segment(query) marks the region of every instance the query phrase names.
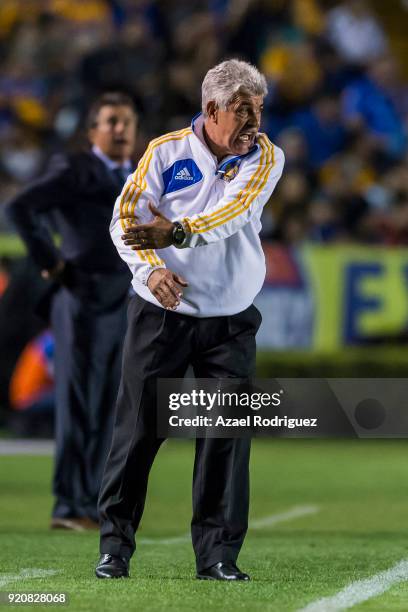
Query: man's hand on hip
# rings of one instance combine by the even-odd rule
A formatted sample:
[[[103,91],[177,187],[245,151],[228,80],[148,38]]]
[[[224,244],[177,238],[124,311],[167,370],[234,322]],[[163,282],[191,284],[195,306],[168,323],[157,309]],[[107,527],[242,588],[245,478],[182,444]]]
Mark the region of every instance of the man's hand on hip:
[[[43,269],[41,272],[42,279],[56,281],[63,283],[64,272],[66,271],[66,262],[60,259],[53,268],[49,269]]]
[[[153,222],[149,223],[137,225],[132,225],[125,230],[125,234],[121,237],[125,245],[130,245],[132,250],[158,249],[170,246],[173,242],[173,233],[174,227],[173,223],[162,214],[153,204],[149,203],[150,210],[154,216]]]
[[[167,309],[175,310],[180,303],[180,298],[182,297],[183,287],[187,287],[188,283],[181,277],[168,269],[161,268],[153,271],[150,275],[148,279],[147,285],[154,297]]]

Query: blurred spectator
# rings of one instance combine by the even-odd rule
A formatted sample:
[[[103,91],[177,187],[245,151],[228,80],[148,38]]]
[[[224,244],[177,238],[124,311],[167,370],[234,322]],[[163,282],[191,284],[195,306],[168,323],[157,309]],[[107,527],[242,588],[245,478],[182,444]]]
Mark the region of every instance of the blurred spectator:
[[[310,229],[309,231],[308,238],[314,242],[329,242],[337,239],[340,234],[340,229],[339,225],[340,221],[338,212],[333,203],[327,197],[321,196],[312,200],[308,207],[308,225]]]
[[[400,157],[406,152],[407,138],[407,129],[406,131],[408,89],[401,81],[395,60],[391,56],[387,55],[370,64],[369,72],[347,88],[344,94],[344,116],[349,128],[357,132],[363,132],[367,130],[372,139],[373,147],[394,158]]]
[[[10,277],[10,261],[8,257],[0,257],[0,300],[6,289],[9,283]]]
[[[269,42],[260,58],[260,66],[262,71],[271,82],[273,90],[279,96],[292,108],[297,105],[302,104],[312,96],[321,83],[323,74],[316,57],[314,45],[309,41],[295,38],[287,40],[275,36],[270,38]]]
[[[317,94],[313,103],[310,108],[299,112],[294,115],[292,122],[304,135],[307,145],[308,154],[310,162],[313,167],[319,167],[325,162],[345,147],[347,140],[347,135],[346,130],[342,122],[341,116],[339,96],[328,91],[324,91],[321,93]]]
[[[44,282],[38,274],[37,269],[29,257],[13,261],[9,261],[2,259],[4,289],[0,297],[0,407],[9,407],[9,382],[16,363],[26,344],[36,335],[44,329],[45,323],[34,312],[35,306],[44,288]]]
[[[292,4],[292,10],[293,22],[296,27],[307,34],[315,36],[322,34],[325,27],[325,17],[317,0],[294,0]]]
[[[100,91],[125,87],[126,91],[139,102],[143,109],[149,109],[151,113],[157,108],[161,98],[156,99],[162,85],[160,78],[161,72],[160,65],[163,60],[163,48],[151,38],[147,22],[142,15],[136,15],[130,20],[126,22],[119,32],[115,32],[107,39],[107,43],[94,47],[80,59],[80,64],[78,72],[85,97],[93,97]]]
[[[294,206],[283,211],[276,230],[272,236],[272,239],[280,242],[289,247],[299,246],[306,240],[308,231],[307,218],[307,214],[304,207]]]
[[[315,52],[322,70],[322,80],[321,91],[335,92],[339,93],[358,76],[363,72],[359,66],[351,65],[343,61],[331,43],[326,38],[319,38],[314,40]]]
[[[264,48],[267,40],[272,34],[290,23],[290,4],[285,0],[231,0],[228,13],[229,37],[226,50],[229,55],[237,55],[245,57],[253,63],[258,63],[260,54]]]
[[[381,229],[383,234],[384,242],[387,244],[397,246],[408,246],[408,186],[406,183],[404,190],[398,192],[391,206],[390,213],[387,217],[384,218]]]
[[[311,190],[314,190],[317,186],[317,176],[315,171],[312,167],[311,161],[306,140],[302,131],[294,126],[281,131],[277,138],[277,143],[285,152],[285,174],[293,170],[299,171],[304,177]]]
[[[7,146],[0,144],[0,167],[10,178],[20,182],[25,182],[35,178],[43,167],[44,161],[44,154],[41,148],[40,141],[35,133],[26,129],[17,124],[9,133],[7,141]]]
[[[168,63],[166,74],[167,78],[168,94],[166,98],[166,109],[172,118],[168,126],[172,130],[180,129],[191,121],[191,117],[196,114],[196,110],[199,106],[195,84],[196,75],[192,67],[188,62],[175,61]]]
[[[311,186],[310,182],[305,174],[299,170],[293,169],[285,173],[282,177],[279,187],[276,191],[276,196],[275,201],[281,203],[281,208],[296,207],[306,207],[311,195]]]
[[[387,43],[385,35],[378,21],[365,0],[346,0],[330,11],[327,16],[327,35],[339,54],[346,62],[363,64],[377,58],[387,50]]]
[[[11,379],[9,392],[10,396],[10,405],[16,410],[35,410],[42,411],[43,407],[48,412],[50,405],[48,400],[49,394],[53,392],[54,376],[53,377],[54,365],[54,340],[52,334],[49,330],[46,330],[29,342],[23,350],[17,362]],[[45,402],[43,398],[47,398]]]
[[[278,144],[282,147],[285,152],[285,170],[296,168],[305,169],[309,167],[308,149],[304,134],[300,129],[294,128],[288,128],[280,133],[278,140]]]
[[[370,140],[356,138],[350,139],[347,149],[330,158],[319,170],[319,175],[320,185],[329,196],[334,199],[356,195],[365,195],[367,191],[375,184],[376,176]]]

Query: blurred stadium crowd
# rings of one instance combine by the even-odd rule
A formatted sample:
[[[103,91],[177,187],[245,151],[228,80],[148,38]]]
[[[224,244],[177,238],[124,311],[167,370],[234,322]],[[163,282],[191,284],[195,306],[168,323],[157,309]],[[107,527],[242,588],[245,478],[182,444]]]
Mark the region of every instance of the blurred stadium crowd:
[[[207,70],[223,57],[238,56],[257,64],[268,78],[270,93],[266,101],[263,129],[286,151],[286,169],[278,190],[264,216],[264,236],[287,243],[349,241],[383,244],[405,244],[408,240],[408,190],[407,137],[408,88],[381,24],[367,0],[320,1],[316,0],[2,0],[0,7],[0,53],[2,68],[0,75],[0,203],[5,202],[21,185],[38,175],[52,152],[80,145],[81,120],[92,96],[106,89],[123,89],[133,96],[141,113],[137,158],[150,138],[188,124],[200,107],[200,83]],[[1,230],[8,229],[3,217]]]

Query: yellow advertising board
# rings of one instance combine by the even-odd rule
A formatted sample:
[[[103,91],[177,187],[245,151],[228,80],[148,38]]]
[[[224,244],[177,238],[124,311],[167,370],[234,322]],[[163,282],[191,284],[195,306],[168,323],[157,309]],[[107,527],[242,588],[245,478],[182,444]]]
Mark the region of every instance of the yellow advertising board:
[[[314,317],[312,339],[312,348],[316,350],[331,351],[346,346],[385,340],[392,341],[403,340],[407,334],[408,326],[408,249],[398,248],[347,246],[306,246],[300,254],[306,284],[310,287],[314,303]]]

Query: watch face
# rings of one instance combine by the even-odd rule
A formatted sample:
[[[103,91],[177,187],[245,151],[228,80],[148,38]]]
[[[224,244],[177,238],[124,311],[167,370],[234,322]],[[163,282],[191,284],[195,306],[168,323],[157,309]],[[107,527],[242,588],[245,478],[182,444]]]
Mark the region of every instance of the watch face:
[[[178,244],[181,244],[183,241],[185,237],[185,233],[181,225],[177,225],[177,226],[174,231],[173,237],[174,241]]]

